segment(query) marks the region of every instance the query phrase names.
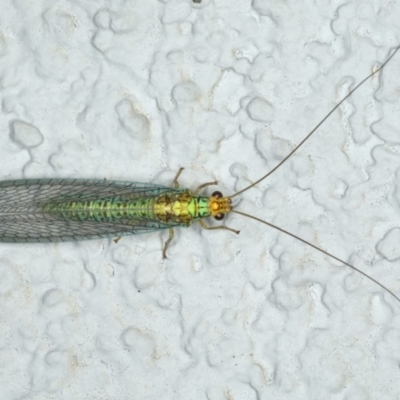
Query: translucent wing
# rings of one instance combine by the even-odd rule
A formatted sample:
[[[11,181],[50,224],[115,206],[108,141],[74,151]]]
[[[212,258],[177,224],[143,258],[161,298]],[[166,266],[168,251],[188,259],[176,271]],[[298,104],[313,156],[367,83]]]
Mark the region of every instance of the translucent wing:
[[[80,221],[56,219],[53,217],[42,214],[14,215],[0,215],[0,242],[18,243],[25,242],[56,242],[75,241],[102,238],[115,238],[120,236],[145,233],[162,229],[178,226],[178,224],[164,224],[160,222],[137,220],[120,220],[113,222]]]
[[[183,189],[174,189],[150,183],[146,183],[115,181],[74,179],[31,179],[29,180],[13,180],[0,182],[0,212],[20,212],[33,211],[39,207],[39,211],[43,205],[54,200],[61,200],[71,198],[78,200],[91,199],[95,198],[99,199],[113,197],[119,197],[127,199],[141,197],[149,197],[158,195],[167,192],[179,192]]]
[[[73,199],[78,200],[117,197],[124,199],[132,199],[140,197],[152,197],[163,193],[183,191],[180,189],[173,189],[158,185],[145,183],[93,180],[51,179],[41,179],[37,180],[17,180],[0,182],[0,242],[46,242],[69,241],[121,236],[131,234],[139,234],[175,226],[179,224],[147,220],[136,220],[129,218],[122,218],[115,221],[103,222],[84,220],[83,221],[66,219],[43,211],[43,205],[53,201],[61,201],[65,199]]]

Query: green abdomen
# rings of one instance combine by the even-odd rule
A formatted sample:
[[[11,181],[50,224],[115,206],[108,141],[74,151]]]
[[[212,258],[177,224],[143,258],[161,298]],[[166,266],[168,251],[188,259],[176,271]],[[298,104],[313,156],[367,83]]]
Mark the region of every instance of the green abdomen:
[[[116,198],[109,198],[109,199],[77,201],[71,200],[63,202],[58,202],[46,204],[43,208],[45,212],[47,212],[55,216],[59,216],[67,220],[93,221],[104,222],[109,222],[127,218],[132,219],[154,220],[154,198],[144,198],[129,200],[123,200]]]
[[[43,211],[61,219],[68,220],[110,222],[124,219],[133,220],[137,220],[158,221],[163,223],[188,226],[192,223],[194,219],[203,218],[210,215],[208,207],[209,199],[206,197],[194,196],[188,191],[175,191],[158,196],[126,199],[117,198],[112,198],[92,200],[73,200],[75,199],[54,200],[43,206]]]

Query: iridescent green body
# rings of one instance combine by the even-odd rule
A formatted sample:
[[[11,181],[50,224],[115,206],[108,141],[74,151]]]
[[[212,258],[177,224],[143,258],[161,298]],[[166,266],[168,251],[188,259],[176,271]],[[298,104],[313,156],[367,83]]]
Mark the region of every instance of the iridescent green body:
[[[125,219],[138,220],[149,220],[167,223],[171,222],[187,226],[195,219],[208,217],[210,216],[209,203],[209,197],[194,196],[187,190],[174,189],[175,191],[167,192],[159,196],[139,197],[128,200],[120,197],[109,197],[109,198],[78,201],[72,199],[65,201],[53,201],[43,206],[43,210],[47,213],[68,220],[90,221],[103,222],[113,222]]]
[[[109,237],[117,237],[130,234],[138,234],[156,230],[190,225],[194,220],[214,216],[224,208],[220,206],[223,199],[195,195],[187,189],[166,187],[155,184],[98,180],[40,179],[36,180],[17,180],[0,182],[0,242],[46,242],[69,241]]]
[[[189,189],[179,189],[177,181],[182,168],[178,172],[174,180],[174,188],[144,183],[90,180],[54,179],[22,180],[6,181],[0,182],[0,242],[44,242],[69,241],[119,236],[131,234],[136,234],[168,228],[170,235],[163,248],[163,257],[173,237],[173,228],[177,226],[188,226],[197,219],[204,229],[224,229],[236,233],[240,232],[223,225],[208,228],[201,219],[212,216],[219,220],[227,213],[232,212],[260,222],[290,236],[356,271],[366,277],[389,293],[400,302],[400,298],[382,284],[359,269],[308,241],[277,226],[254,216],[237,210],[232,210],[231,199],[245,192],[263,181],[287,161],[316,131],[334,111],[366,81],[383,68],[400,48],[400,44],[383,64],[351,90],[307,135],[304,139],[271,170],[254,182],[228,197],[223,197],[220,192],[215,192],[209,198],[196,195],[201,188],[217,183],[212,182],[201,185],[192,193]]]

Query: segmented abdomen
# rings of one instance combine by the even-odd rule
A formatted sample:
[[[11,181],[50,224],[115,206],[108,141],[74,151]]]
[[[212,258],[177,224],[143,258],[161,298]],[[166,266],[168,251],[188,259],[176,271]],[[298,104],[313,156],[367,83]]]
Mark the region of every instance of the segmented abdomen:
[[[71,200],[66,202],[52,202],[43,206],[43,211],[53,216],[68,220],[107,222],[112,222],[128,218],[134,220],[157,220],[154,210],[154,198],[138,198],[134,200],[125,200],[118,198],[111,198],[109,199],[100,199],[80,201]]]
[[[152,211],[151,202],[159,196],[166,193],[172,195],[183,191],[149,183],[126,182],[98,180],[60,179],[37,179],[35,180],[17,180],[0,182],[0,242],[48,242],[71,241],[100,238],[115,237],[132,234],[139,234],[182,225],[174,221],[159,221]]]

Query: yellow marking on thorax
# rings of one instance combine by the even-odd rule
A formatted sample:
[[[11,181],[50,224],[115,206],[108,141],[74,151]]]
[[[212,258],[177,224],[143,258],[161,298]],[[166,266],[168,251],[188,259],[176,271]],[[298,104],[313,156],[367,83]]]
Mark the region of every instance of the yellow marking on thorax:
[[[175,201],[173,204],[172,209],[172,213],[173,211],[174,215],[179,216],[181,214],[183,207],[182,208],[182,203],[179,201]]]
[[[157,215],[167,217],[165,216],[176,217],[179,221],[182,217],[184,219],[189,213],[188,206],[190,201],[193,197],[188,193],[181,193],[177,195],[169,197],[170,196],[163,196],[159,198],[159,202],[155,203],[155,211]]]
[[[185,207],[184,206],[181,201],[177,200],[176,201],[169,203],[161,205],[162,206],[158,209],[164,214],[172,214],[176,216],[180,216],[182,212],[184,212]]]

